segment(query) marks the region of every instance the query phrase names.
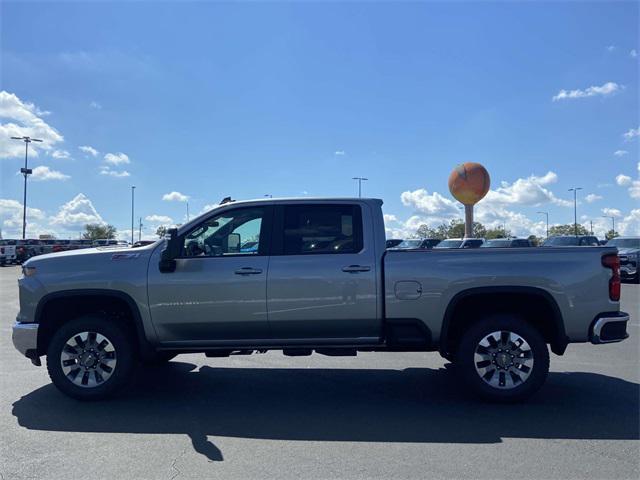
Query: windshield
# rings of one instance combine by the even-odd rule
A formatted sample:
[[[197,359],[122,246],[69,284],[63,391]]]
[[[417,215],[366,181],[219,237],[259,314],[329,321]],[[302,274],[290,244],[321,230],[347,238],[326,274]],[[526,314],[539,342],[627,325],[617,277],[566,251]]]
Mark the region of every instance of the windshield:
[[[444,240],[439,243],[433,248],[459,248],[462,244],[462,240]]]
[[[482,243],[481,248],[496,247],[509,247],[511,243],[511,241],[506,239],[501,239],[497,240],[487,240],[483,245]]]
[[[579,243],[579,237],[571,236],[565,237],[551,237],[546,240],[541,246],[577,246]]]
[[[421,244],[421,240],[417,239],[413,240],[405,240],[400,243],[397,247],[398,248],[419,248]]]
[[[614,246],[620,248],[640,248],[640,238],[615,238],[610,240],[606,244],[606,246]]]

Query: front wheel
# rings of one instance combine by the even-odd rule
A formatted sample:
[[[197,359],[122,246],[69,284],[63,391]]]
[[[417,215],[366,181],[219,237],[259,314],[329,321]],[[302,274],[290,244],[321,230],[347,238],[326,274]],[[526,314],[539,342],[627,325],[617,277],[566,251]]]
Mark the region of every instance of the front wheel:
[[[527,399],[540,388],[548,376],[549,366],[549,354],[547,346],[540,332],[521,318],[507,315],[500,315],[483,319],[471,327],[463,334],[457,354],[457,365],[466,385],[477,395],[486,400],[497,402],[517,402]]]
[[[133,342],[127,329],[115,322],[101,316],[89,315],[72,320],[62,325],[54,334],[47,349],[47,368],[51,379],[55,386],[68,396],[81,400],[100,400],[112,395],[129,381],[132,375],[135,363]]]

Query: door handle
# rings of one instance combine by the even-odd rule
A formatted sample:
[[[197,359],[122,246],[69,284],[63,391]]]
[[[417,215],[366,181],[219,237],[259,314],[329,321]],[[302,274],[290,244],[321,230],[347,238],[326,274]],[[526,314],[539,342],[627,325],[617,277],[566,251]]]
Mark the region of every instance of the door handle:
[[[240,275],[251,275],[260,274],[262,273],[262,269],[258,269],[250,267],[242,267],[234,272],[235,274]]]
[[[350,273],[367,272],[371,270],[372,269],[368,266],[354,265],[350,265],[342,268],[343,273],[344,272]]]

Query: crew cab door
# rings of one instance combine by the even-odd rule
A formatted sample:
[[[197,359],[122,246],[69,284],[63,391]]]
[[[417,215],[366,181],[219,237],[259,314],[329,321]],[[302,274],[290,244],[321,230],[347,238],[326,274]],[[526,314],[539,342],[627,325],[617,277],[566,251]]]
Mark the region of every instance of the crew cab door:
[[[379,340],[382,324],[378,318],[376,296],[376,265],[373,242],[373,230],[370,214],[362,211],[365,206],[357,203],[310,203],[278,206],[276,211],[272,241],[272,252],[267,283],[267,296],[269,323],[273,337],[297,343],[330,344],[370,343]]]
[[[266,308],[266,281],[269,261],[268,252],[273,209],[268,207],[240,207],[227,209],[206,219],[182,237],[182,254],[177,258],[175,272],[161,273],[158,268],[161,247],[156,250],[149,266],[148,283],[149,304],[153,323],[161,343],[176,346],[193,343],[211,345],[258,339],[265,339],[269,337]]]

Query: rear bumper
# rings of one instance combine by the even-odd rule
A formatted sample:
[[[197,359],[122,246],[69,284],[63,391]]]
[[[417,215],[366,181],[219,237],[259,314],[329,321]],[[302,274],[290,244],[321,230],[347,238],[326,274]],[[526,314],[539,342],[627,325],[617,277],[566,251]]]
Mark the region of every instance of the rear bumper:
[[[39,325],[34,323],[23,323],[17,322],[13,324],[12,335],[12,340],[15,348],[23,355],[30,359],[36,365],[40,365],[40,361],[37,352],[38,329]]]
[[[601,313],[593,322],[590,329],[590,341],[594,344],[599,344],[619,342],[629,337],[626,329],[629,318],[629,314],[623,312]]]

